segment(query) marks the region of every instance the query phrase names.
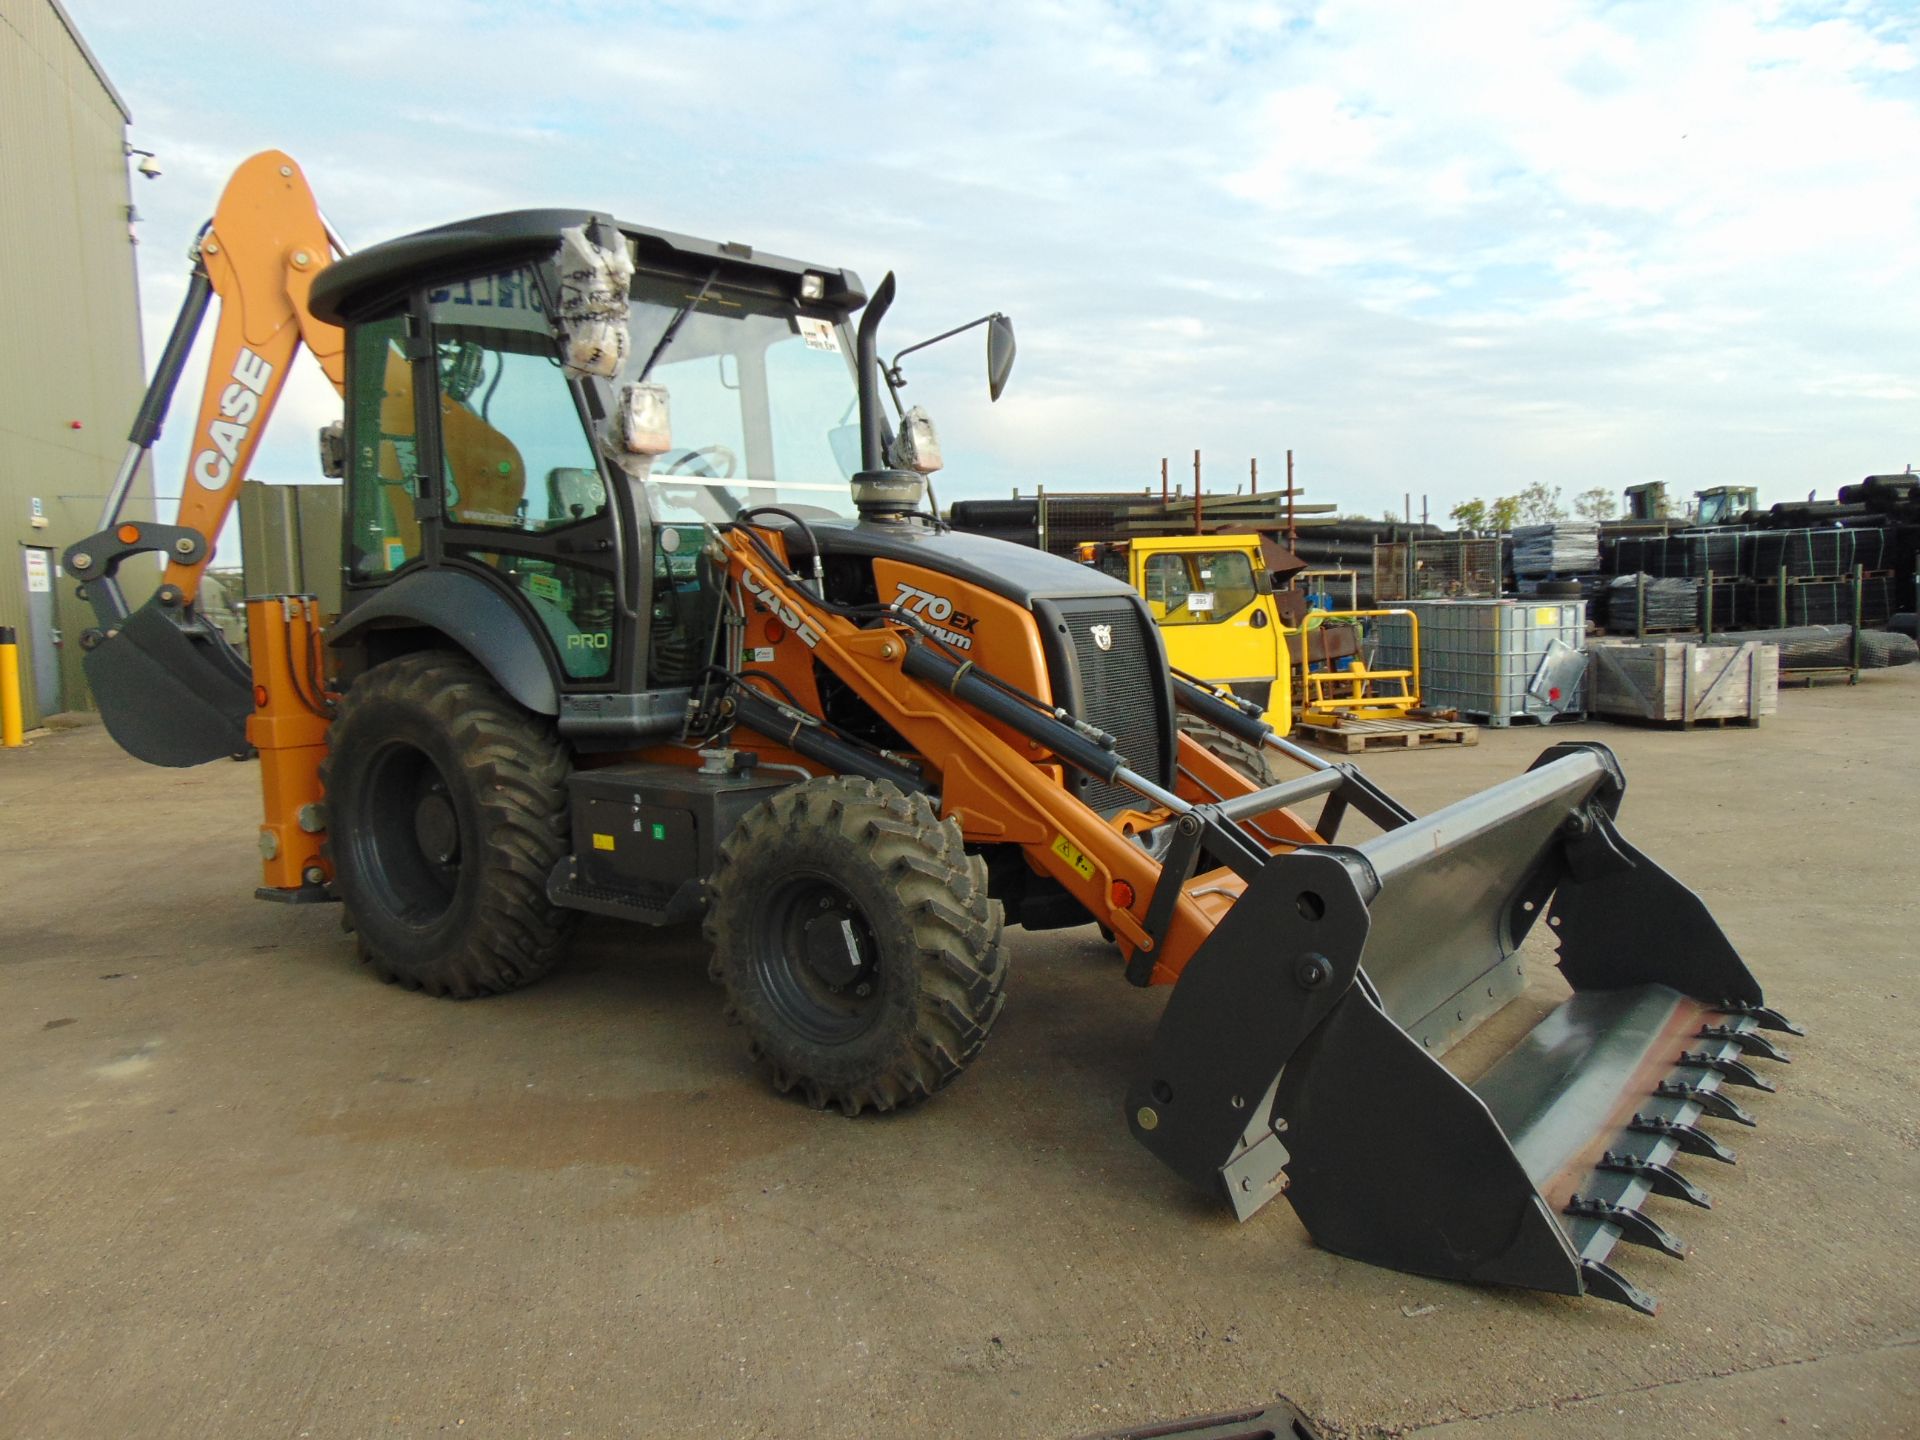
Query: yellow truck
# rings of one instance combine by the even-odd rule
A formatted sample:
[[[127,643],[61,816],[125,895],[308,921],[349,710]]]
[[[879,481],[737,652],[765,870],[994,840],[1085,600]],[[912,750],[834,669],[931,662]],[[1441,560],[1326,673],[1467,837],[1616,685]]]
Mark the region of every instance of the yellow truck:
[[[1417,642],[1413,670],[1369,669],[1360,650],[1360,621],[1392,613],[1417,624],[1408,611],[1317,609],[1302,594],[1278,589],[1274,580],[1300,568],[1300,562],[1273,537],[1254,532],[1187,536],[1161,536],[1081,545],[1078,558],[1131,585],[1145,597],[1174,668],[1262,707],[1264,721],[1283,736],[1291,730],[1298,700],[1303,721],[1336,726],[1342,718],[1402,717],[1419,705]]]

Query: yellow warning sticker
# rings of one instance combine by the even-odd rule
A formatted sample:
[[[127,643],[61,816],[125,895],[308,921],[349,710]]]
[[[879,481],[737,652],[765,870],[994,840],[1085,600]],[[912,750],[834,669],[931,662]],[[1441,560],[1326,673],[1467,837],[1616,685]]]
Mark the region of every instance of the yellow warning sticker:
[[[615,838],[610,834],[594,833],[592,837],[594,849],[600,851],[615,851]]]
[[[1543,626],[1550,626],[1559,624],[1561,620],[1561,612],[1559,607],[1537,607],[1535,611],[1535,624]]]
[[[1084,879],[1091,880],[1095,872],[1093,864],[1063,835],[1057,835],[1050,848],[1053,852],[1064,860]]]

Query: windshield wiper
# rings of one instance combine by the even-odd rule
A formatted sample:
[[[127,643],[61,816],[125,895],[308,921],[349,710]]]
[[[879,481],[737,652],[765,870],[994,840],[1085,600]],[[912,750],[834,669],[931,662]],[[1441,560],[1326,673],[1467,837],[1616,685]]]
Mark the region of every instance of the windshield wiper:
[[[719,267],[714,267],[696,295],[675,313],[633,383],[643,383],[654,366],[671,343],[687,317],[706,296],[719,273]]]

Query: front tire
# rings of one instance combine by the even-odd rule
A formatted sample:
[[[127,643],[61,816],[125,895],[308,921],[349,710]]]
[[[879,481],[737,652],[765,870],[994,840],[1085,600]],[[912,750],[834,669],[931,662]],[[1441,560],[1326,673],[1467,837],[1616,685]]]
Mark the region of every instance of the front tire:
[[[1196,717],[1183,713],[1178,718],[1179,728],[1209,752],[1261,788],[1274,784],[1276,779],[1264,746],[1257,747]]]
[[[727,991],[730,1015],[748,1031],[751,1052],[781,1092],[799,1090],[814,1108],[836,1107],[851,1117],[866,1108],[886,1111],[917,1103],[952,1081],[979,1052],[1003,1004],[1006,969],[1001,905],[988,898],[985,862],[966,854],[957,823],[939,818],[924,795],[907,796],[893,785],[850,776],[810,780],[783,791],[745,816],[722,845],[713,881],[705,933],[712,947],[711,974]]]
[[[562,958],[574,915],[549,903],[544,885],[551,870],[568,852],[567,753],[548,723],[511,701],[476,663],[462,655],[431,650],[403,656],[371,669],[349,688],[328,734],[329,755],[320,772],[328,807],[328,850],[349,926],[357,933],[363,957],[384,980],[437,995],[466,999],[515,989],[542,977]]]

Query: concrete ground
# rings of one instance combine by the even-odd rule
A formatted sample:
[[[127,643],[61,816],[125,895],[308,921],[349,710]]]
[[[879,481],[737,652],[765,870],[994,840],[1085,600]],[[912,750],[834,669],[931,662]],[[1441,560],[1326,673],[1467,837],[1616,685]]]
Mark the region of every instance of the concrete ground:
[[[1810,1028],[1732,1168],[1692,1162],[1716,1209],[1655,1202],[1697,1250],[1686,1264],[1632,1249],[1622,1266],[1666,1301],[1656,1320],[1610,1304],[1431,1283],[1315,1250],[1285,1204],[1243,1226],[1186,1188],[1127,1136],[1119,1101],[1165,996],[1129,988],[1092,930],[1015,937],[1009,1004],[980,1063],[919,1113],[850,1122],[770,1095],[721,1018],[697,936],[593,927],[564,971],[522,994],[461,1005],[384,988],[356,965],[332,907],[292,910],[254,902],[255,770],[228,763],[174,773],[125,759],[97,728],[48,736],[0,761],[0,1436],[1065,1436],[1293,1396],[1334,1436],[1920,1435],[1920,1121],[1915,1117],[1920,670],[1873,675],[1857,688],[1793,692],[1760,731],[1673,733],[1595,726],[1486,732],[1478,748],[1380,756],[1367,768],[1420,810],[1517,772],[1552,737],[1597,736],[1618,748],[1630,778],[1625,830],[1705,896],[1778,1005]]]

